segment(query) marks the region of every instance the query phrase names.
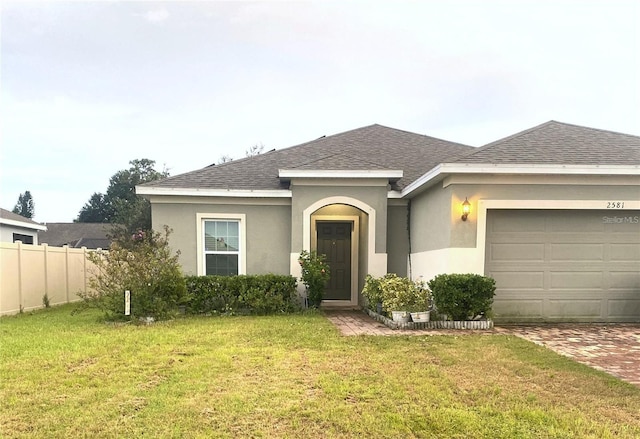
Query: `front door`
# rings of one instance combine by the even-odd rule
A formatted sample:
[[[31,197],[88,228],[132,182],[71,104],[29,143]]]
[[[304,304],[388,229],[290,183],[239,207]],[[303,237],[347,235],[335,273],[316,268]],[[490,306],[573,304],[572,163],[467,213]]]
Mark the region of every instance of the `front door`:
[[[330,222],[320,221],[316,223],[317,225],[317,253],[326,255],[330,270],[330,279],[325,290],[324,300],[351,300],[351,238],[353,222]]]

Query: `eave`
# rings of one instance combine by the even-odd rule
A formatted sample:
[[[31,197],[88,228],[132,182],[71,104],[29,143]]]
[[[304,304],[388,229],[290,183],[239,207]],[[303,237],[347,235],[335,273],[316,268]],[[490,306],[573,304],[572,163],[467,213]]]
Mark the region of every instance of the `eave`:
[[[596,176],[617,175],[640,175],[640,165],[566,165],[542,164],[477,164],[443,163],[433,168],[403,189],[400,194],[401,199],[413,194],[418,190],[426,188],[440,181],[449,175],[456,174],[504,174],[527,175],[592,175]]]

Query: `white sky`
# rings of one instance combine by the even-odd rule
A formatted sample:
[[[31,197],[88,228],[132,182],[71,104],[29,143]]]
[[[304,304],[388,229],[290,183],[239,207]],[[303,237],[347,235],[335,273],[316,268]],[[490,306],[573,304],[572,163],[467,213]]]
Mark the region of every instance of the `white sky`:
[[[477,146],[552,120],[640,135],[640,2],[636,1],[484,1],[376,2],[82,2],[2,2],[0,29],[0,205],[11,211],[22,191],[30,190],[34,198],[37,222],[71,222],[93,192],[105,192],[110,176],[138,157],[152,159],[175,175],[216,163],[223,154],[241,159],[250,146],[262,143],[268,151],[375,123]]]

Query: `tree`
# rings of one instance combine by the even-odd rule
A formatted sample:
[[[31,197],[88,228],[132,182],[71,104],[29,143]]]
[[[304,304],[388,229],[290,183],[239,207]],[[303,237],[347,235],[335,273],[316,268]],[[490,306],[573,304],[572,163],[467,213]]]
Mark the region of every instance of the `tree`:
[[[34,202],[31,194],[28,190],[19,195],[18,201],[14,208],[12,212],[22,216],[29,219],[33,218],[35,211]]]
[[[114,215],[114,210],[112,205],[107,200],[105,195],[101,193],[94,193],[90,198],[88,202],[84,205],[79,214],[75,222],[105,223],[109,223]]]
[[[260,144],[256,144],[252,146],[247,150],[245,151],[246,157],[252,157],[261,154],[264,150],[264,146],[261,142]]]
[[[144,183],[161,179],[170,175],[167,170],[159,171],[155,170],[155,161],[147,159],[137,159],[129,162],[132,167],[116,172],[110,179],[106,194],[94,193],[78,214],[77,222],[104,222],[118,225],[117,230],[114,230],[114,235],[128,235],[135,233],[138,229],[147,230],[151,229],[151,211],[149,201],[135,194],[135,186]]]
[[[233,158],[229,155],[221,155],[219,159],[219,164],[225,163],[233,161]]]

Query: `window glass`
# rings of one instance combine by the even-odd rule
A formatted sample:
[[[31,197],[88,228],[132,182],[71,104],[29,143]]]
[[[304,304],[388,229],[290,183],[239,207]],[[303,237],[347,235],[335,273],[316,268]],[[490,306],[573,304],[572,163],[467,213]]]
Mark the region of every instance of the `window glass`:
[[[24,244],[33,244],[34,240],[33,236],[23,234],[13,233],[13,242],[20,241]]]
[[[204,236],[205,270],[205,275],[238,275],[240,245],[239,226],[239,221],[235,220],[204,220]]]
[[[232,254],[206,254],[206,275],[217,275],[230,276],[238,274],[238,255]]]

